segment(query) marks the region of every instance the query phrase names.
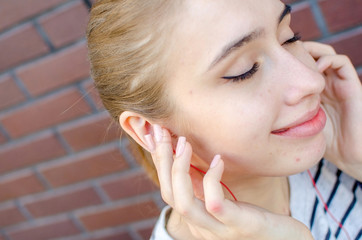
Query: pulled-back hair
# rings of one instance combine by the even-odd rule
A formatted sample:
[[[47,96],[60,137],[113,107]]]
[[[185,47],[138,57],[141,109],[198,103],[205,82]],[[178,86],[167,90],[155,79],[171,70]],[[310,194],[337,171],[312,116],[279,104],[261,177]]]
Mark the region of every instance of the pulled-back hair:
[[[171,105],[165,98],[166,96],[163,92],[166,83],[165,79],[167,68],[167,36],[171,30],[171,14],[175,13],[174,8],[177,0],[99,0],[92,8],[88,25],[87,34],[89,58],[91,63],[91,72],[104,106],[109,112],[113,119],[118,122],[120,114],[124,111],[132,111],[150,119],[167,119],[171,114]],[[157,183],[157,175],[150,154],[141,147],[137,145],[143,165],[153,180]],[[131,138],[132,144],[136,144]]]

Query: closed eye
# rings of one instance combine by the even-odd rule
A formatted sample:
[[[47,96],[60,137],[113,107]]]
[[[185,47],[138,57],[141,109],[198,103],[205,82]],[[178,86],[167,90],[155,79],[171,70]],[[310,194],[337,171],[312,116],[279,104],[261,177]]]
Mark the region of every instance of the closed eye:
[[[259,63],[255,63],[252,67],[251,69],[244,73],[236,76],[226,76],[222,77],[223,79],[230,80],[234,82],[236,82],[248,79],[250,78],[258,71],[259,67]],[[286,45],[294,43],[300,40],[301,38],[300,34],[298,33],[297,33],[290,39],[289,39],[282,44],[285,45]]]
[[[298,33],[297,33],[290,39],[289,39],[283,43],[283,45],[288,44],[289,44],[299,41],[301,39],[301,35]]]
[[[221,78],[228,80],[233,80],[231,81],[235,82],[248,79],[250,78],[258,71],[259,67],[259,63],[255,63],[250,70],[244,73],[237,76],[225,76]]]

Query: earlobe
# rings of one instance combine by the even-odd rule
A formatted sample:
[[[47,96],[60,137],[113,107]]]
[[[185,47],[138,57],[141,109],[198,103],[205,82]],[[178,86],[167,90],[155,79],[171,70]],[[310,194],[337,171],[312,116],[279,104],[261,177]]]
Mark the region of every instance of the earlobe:
[[[119,122],[123,130],[141,146],[145,149],[149,151],[153,150],[151,149],[150,149],[148,141],[150,141],[144,136],[151,134],[152,134],[152,124],[144,117],[136,113],[128,111],[126,111],[121,114],[119,118]]]

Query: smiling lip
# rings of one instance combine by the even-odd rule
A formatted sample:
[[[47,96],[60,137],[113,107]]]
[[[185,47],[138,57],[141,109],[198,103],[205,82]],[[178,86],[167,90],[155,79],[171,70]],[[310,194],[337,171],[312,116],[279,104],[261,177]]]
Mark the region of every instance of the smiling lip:
[[[285,127],[271,132],[273,134],[281,136],[294,137],[300,137],[298,138],[305,137],[313,136],[315,135],[322,131],[326,123],[326,115],[323,109],[319,106],[316,110],[309,112],[304,116],[291,124]]]

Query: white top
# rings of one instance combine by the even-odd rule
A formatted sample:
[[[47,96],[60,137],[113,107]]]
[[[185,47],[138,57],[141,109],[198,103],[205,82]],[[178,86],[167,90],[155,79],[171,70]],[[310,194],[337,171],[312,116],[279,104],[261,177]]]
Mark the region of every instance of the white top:
[[[362,239],[362,184],[341,171],[328,161],[322,160],[318,165],[309,170],[316,184],[316,190],[313,186],[313,183],[307,171],[290,177],[291,199],[290,209],[293,217],[306,225],[311,231],[316,240],[325,239],[336,240],[334,239],[343,240],[358,240]],[[329,209],[325,211],[324,202]]]
[[[289,177],[290,189],[290,207],[292,217],[302,222],[311,230],[313,237],[317,240],[322,240],[326,239],[335,240],[362,240],[362,184],[339,170],[332,164],[322,159],[318,165],[305,172],[298,174]],[[166,231],[166,224],[171,208],[167,205],[162,211],[151,236],[150,240],[174,240]],[[313,180],[316,184],[316,189],[313,184]],[[325,204],[328,210],[325,210]]]
[[[170,206],[165,206],[167,207],[164,207],[156,224],[152,234],[150,238],[150,240],[173,240],[173,239],[168,233],[166,229],[166,225],[168,218],[168,217],[172,210]]]

